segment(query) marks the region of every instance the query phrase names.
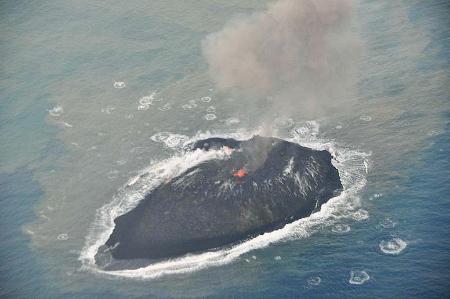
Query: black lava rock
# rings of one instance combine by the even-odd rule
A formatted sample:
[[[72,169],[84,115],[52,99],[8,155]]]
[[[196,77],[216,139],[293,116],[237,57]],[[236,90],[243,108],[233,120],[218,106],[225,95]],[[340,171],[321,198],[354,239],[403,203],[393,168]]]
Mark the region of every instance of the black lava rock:
[[[286,224],[307,216],[319,209],[323,203],[340,193],[342,187],[337,169],[331,163],[332,156],[329,152],[313,150],[290,142],[275,138],[256,136],[248,140],[240,141],[233,139],[212,138],[196,142],[190,150],[216,150],[225,147],[231,156],[225,160],[213,159],[194,166],[180,175],[150,191],[134,209],[115,219],[115,228],[106,244],[99,249],[96,258],[98,265],[106,253],[116,260],[149,259],[151,260],[175,257],[190,253],[208,250],[236,243],[254,236],[280,228]]]

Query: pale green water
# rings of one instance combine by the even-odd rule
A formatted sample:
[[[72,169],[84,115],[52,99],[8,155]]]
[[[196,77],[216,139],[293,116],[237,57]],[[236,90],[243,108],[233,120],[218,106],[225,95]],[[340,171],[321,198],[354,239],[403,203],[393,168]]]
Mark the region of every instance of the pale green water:
[[[177,150],[151,140],[153,135],[163,131],[192,137],[199,132],[225,133],[252,129],[259,125],[256,119],[264,107],[249,108],[239,99],[216,91],[207,74],[207,66],[201,54],[200,43],[207,34],[218,30],[235,14],[251,12],[264,7],[264,1],[193,1],[71,2],[46,1],[1,4],[1,52],[3,57],[1,65],[1,174],[8,177],[24,168],[32,171],[32,176],[43,192],[36,208],[37,220],[23,215],[24,230],[31,239],[30,247],[39,264],[31,266],[44,271],[43,283],[30,278],[24,265],[7,262],[23,270],[14,283],[8,278],[9,268],[2,269],[2,280],[8,281],[5,295],[23,280],[43,287],[41,296],[133,296],[190,297],[212,296],[223,297],[270,297],[320,294],[325,297],[333,297],[333,290],[339,290],[339,296],[356,297],[360,294],[348,285],[349,271],[360,267],[371,274],[386,265],[408,265],[385,275],[396,281],[406,272],[423,268],[411,264],[411,260],[425,258],[434,247],[421,245],[423,234],[404,218],[404,206],[414,212],[402,195],[415,188],[408,185],[412,168],[420,170],[423,165],[422,153],[444,129],[449,106],[448,29],[448,5],[443,1],[432,1],[428,6],[418,1],[359,1],[356,6],[355,27],[365,48],[360,67],[357,98],[352,109],[320,119],[319,137],[323,140],[334,140],[345,148],[371,153],[367,187],[359,193],[362,208],[370,214],[365,221],[345,220],[352,230],[346,235],[333,234],[330,227],[316,230],[311,237],[281,243],[245,254],[230,264],[182,275],[168,276],[155,280],[117,279],[80,270],[79,256],[97,209],[110,202],[121,186],[152,162],[172,156]],[[379,258],[378,246],[380,235],[395,234],[408,242],[408,247],[400,256]],[[385,287],[393,295],[400,291],[383,280],[379,272],[361,287],[374,296]],[[158,100],[146,110],[138,110],[140,98],[156,91]],[[398,226],[388,233],[378,228],[385,218],[394,219]],[[310,276],[321,276],[324,283],[311,289],[306,282]],[[303,126],[308,119],[298,118],[290,128],[279,132],[286,137],[291,129]],[[59,116],[52,116],[47,111],[59,105],[64,110]],[[114,88],[114,81],[125,81],[125,89]],[[440,283],[436,294],[442,294],[447,286]],[[368,200],[376,193],[384,194],[380,200]],[[438,252],[446,252],[447,238]],[[208,120],[204,116],[213,112],[216,119]],[[444,232],[449,223],[447,218],[441,225]],[[449,200],[444,188],[441,200]],[[14,203],[12,210],[21,209],[21,204]],[[426,222],[419,213],[417,222]],[[274,260],[274,256],[283,257],[279,263]],[[11,291],[10,296],[26,293]],[[200,98],[210,96],[210,103]],[[35,206],[35,200],[25,205]],[[10,182],[1,186],[9,189]]]

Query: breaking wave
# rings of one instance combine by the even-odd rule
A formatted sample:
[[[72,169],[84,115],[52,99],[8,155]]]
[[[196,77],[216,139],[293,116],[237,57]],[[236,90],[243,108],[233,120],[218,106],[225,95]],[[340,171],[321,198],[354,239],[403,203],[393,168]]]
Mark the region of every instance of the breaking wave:
[[[323,205],[319,211],[306,218],[301,219],[287,225],[280,229],[260,235],[236,245],[202,253],[190,254],[181,257],[158,262],[138,269],[107,271],[97,267],[94,258],[99,247],[105,243],[114,229],[114,219],[134,208],[145,195],[164,181],[177,176],[189,168],[209,159],[224,159],[227,153],[223,150],[207,151],[185,151],[187,145],[196,140],[217,136],[228,138],[247,139],[256,134],[261,133],[260,129],[252,131],[239,131],[235,133],[220,134],[200,133],[191,138],[179,138],[180,135],[165,132],[153,137],[156,141],[163,142],[171,139],[173,134],[179,142],[175,148],[176,154],[171,158],[155,162],[131,179],[120,189],[111,202],[98,209],[94,222],[86,238],[86,243],[80,254],[79,260],[82,264],[82,270],[122,277],[149,279],[171,274],[178,274],[201,270],[209,267],[223,265],[234,261],[247,252],[266,247],[274,243],[307,237],[325,226],[332,226],[344,219],[354,219],[354,215],[360,206],[358,192],[366,183],[366,169],[368,154],[355,150],[343,147],[333,141],[322,140],[317,137],[319,127],[317,122],[308,122],[305,126],[291,129],[289,136],[274,136],[318,150],[328,150],[333,156],[332,164],[338,169],[344,189],[340,195],[333,198]],[[308,133],[298,129],[308,127]]]

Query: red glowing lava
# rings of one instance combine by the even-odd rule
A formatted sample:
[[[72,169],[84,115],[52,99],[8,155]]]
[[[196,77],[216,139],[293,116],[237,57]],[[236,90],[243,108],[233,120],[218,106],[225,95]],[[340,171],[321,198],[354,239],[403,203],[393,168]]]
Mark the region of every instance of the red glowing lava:
[[[233,174],[234,177],[241,178],[245,177],[248,174],[246,170],[242,168],[243,169],[240,169]]]

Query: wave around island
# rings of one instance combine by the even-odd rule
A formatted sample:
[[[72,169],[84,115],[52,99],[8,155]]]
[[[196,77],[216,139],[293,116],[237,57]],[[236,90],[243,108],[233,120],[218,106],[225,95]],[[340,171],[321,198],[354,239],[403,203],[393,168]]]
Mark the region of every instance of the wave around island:
[[[242,131],[235,133],[222,134],[200,133],[191,138],[186,136],[182,138],[177,134],[164,133],[153,140],[157,142],[167,143],[166,146],[176,150],[176,154],[171,158],[155,162],[127,182],[117,193],[111,202],[98,209],[94,222],[87,236],[85,245],[81,252],[79,259],[84,270],[115,276],[144,279],[150,279],[172,274],[178,274],[196,271],[210,267],[223,265],[237,260],[240,256],[253,250],[266,247],[273,243],[308,237],[325,225],[330,226],[343,219],[352,219],[353,214],[360,206],[358,192],[366,183],[366,177],[369,154],[343,147],[335,142],[318,138],[318,125],[315,121],[305,125],[311,127],[311,134],[299,134],[295,127],[291,132],[289,138],[280,138],[319,150],[328,150],[333,156],[332,164],[338,169],[344,190],[340,195],[331,199],[317,212],[308,217],[293,222],[280,229],[246,240],[239,244],[202,253],[189,254],[182,257],[157,262],[138,269],[107,271],[99,268],[95,263],[95,256],[99,247],[105,243],[114,229],[114,219],[134,208],[147,193],[163,182],[180,174],[189,168],[209,159],[223,159],[227,154],[222,150],[188,152],[184,150],[186,146],[196,140],[208,138],[213,136],[222,137],[229,137],[242,140],[259,133],[258,131]],[[172,140],[172,135],[180,141],[175,149]],[[171,142],[164,142],[167,138]]]

